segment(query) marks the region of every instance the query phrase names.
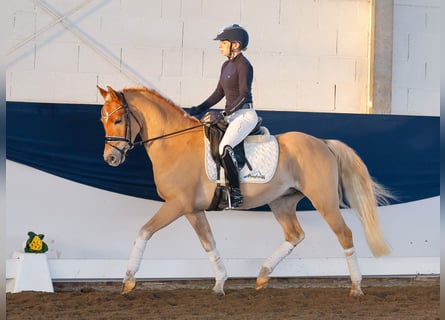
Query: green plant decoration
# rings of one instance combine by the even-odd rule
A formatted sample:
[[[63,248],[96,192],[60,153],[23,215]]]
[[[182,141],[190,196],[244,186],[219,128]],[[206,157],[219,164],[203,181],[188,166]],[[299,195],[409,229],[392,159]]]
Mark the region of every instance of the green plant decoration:
[[[29,237],[27,241],[25,246],[24,251],[28,253],[44,253],[48,251],[48,247],[46,243],[43,241],[44,235],[42,234],[35,234],[35,233],[31,231],[27,233]]]

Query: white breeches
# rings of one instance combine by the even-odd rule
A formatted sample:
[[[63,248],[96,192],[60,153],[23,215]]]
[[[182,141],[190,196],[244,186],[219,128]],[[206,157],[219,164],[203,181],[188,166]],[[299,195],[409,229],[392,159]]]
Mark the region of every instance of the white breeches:
[[[233,148],[246,138],[250,132],[254,129],[258,121],[258,117],[256,111],[253,109],[241,109],[230,115],[225,118],[225,119],[229,124],[227,129],[223,137],[219,146],[219,152],[222,156],[225,146],[228,145]]]

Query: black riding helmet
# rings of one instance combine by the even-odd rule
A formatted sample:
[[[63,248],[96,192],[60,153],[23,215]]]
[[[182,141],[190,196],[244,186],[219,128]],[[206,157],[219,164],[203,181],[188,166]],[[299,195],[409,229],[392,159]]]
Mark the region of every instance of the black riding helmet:
[[[227,40],[231,42],[239,42],[241,45],[241,50],[246,49],[249,41],[249,37],[247,32],[244,28],[237,24],[233,24],[226,27],[221,31],[218,34],[213,40],[221,40],[219,41]]]

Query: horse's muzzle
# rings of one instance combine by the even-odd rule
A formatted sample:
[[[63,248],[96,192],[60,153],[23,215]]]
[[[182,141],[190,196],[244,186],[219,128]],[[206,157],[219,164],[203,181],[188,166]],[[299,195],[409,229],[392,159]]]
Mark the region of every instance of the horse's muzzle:
[[[123,146],[123,147],[115,145],[116,144],[106,143],[103,156],[105,161],[111,166],[115,167],[120,165],[121,164],[125,161],[126,153],[131,148],[128,144]]]
[[[110,152],[108,153],[103,155],[105,162],[107,162],[109,166],[115,167],[119,166],[121,164],[125,161],[125,154],[114,152]]]
[[[104,160],[111,166],[115,167],[119,165],[120,163],[120,159],[118,159],[118,157],[114,155],[107,155],[109,156],[104,156]]]

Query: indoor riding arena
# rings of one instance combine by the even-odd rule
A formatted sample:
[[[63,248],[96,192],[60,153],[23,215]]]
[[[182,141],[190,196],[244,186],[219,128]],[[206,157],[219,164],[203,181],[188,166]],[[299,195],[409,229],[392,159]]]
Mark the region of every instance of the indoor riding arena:
[[[440,319],[440,158],[439,154],[440,106],[440,1],[434,0],[167,0],[13,0],[7,5],[6,72],[6,161],[5,315],[9,319]],[[239,24],[248,31],[249,43],[243,54],[253,66],[252,95],[254,108],[261,119],[262,134],[278,145],[275,164],[269,181],[264,181],[245,141],[247,167],[258,181],[240,183],[246,203],[255,205],[226,210],[212,210],[209,200],[220,181],[211,181],[204,152],[205,138],[201,127],[192,133],[182,130],[182,122],[203,124],[187,114],[214,92],[220,78],[221,67],[226,60],[214,39],[226,25]],[[365,191],[372,195],[382,192],[387,201],[372,204],[365,215],[352,199],[365,199]],[[279,198],[270,196],[282,186],[272,182],[290,180],[294,183]],[[300,196],[290,210],[286,220],[281,216],[284,203]],[[323,204],[327,197],[340,205],[328,212]],[[112,151],[121,161],[115,165],[106,155]],[[226,107],[222,98],[211,110],[220,111]],[[140,103],[151,94],[156,100],[147,106]],[[335,178],[320,173],[331,167]],[[374,248],[375,240],[386,248],[380,252]],[[295,161],[282,165],[291,152]],[[334,212],[339,217],[335,222],[328,216]],[[360,183],[369,187],[350,189]],[[195,172],[205,180],[193,179]]]

